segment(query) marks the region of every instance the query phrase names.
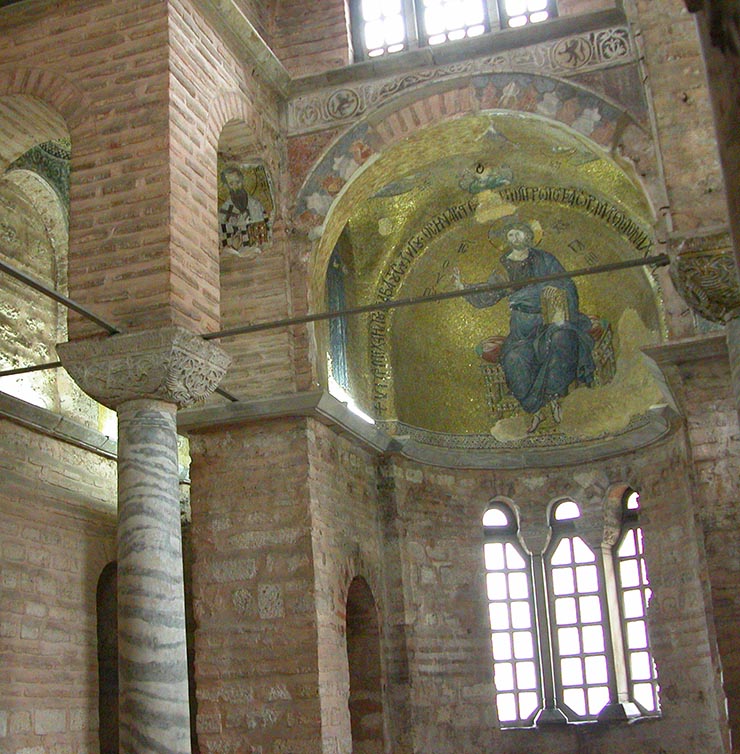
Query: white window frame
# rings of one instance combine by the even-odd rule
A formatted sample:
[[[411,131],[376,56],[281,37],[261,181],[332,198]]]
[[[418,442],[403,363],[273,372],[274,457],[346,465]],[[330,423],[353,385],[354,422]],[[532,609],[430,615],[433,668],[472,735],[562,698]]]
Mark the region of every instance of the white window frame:
[[[642,575],[641,583],[625,589],[640,592],[644,609],[642,615],[625,618],[622,586],[620,579],[620,560],[636,558],[618,556],[620,545],[631,532],[640,532],[630,535],[642,542],[643,533],[638,521],[639,510],[628,510],[626,503],[633,490],[627,490],[622,499],[622,519],[618,535],[596,547],[587,546],[593,554],[599,582],[598,596],[600,601],[607,674],[607,680],[597,685],[607,685],[609,702],[597,713],[587,711],[584,716],[564,703],[555,615],[555,596],[552,585],[550,557],[564,539],[575,537],[587,542],[579,533],[580,516],[572,520],[555,521],[554,513],[563,502],[573,502],[567,497],[553,503],[550,516],[551,538],[543,554],[529,554],[519,528],[515,505],[503,499],[495,499],[490,502],[486,512],[496,509],[504,511],[508,521],[506,526],[484,526],[484,543],[509,542],[529,558],[531,609],[535,622],[532,632],[538,643],[541,706],[538,711],[524,718],[500,720],[501,728],[526,728],[535,725],[627,720],[642,717],[660,716],[658,679],[650,647],[647,608],[651,593],[642,546],[637,547],[638,569]],[[630,652],[648,652],[652,671],[650,679],[632,679],[630,667]],[[634,650],[629,647],[628,624],[630,620],[642,622],[647,629],[647,647]],[[634,700],[635,683],[642,684],[643,700],[648,692],[645,683],[652,689],[653,709]],[[494,680],[496,662],[494,657]],[[590,685],[584,682],[583,689]]]

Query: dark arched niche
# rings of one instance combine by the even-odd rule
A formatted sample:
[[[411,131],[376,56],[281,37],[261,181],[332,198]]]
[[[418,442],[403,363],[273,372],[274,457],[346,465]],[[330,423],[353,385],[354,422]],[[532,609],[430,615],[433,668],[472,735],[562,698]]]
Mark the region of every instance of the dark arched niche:
[[[367,582],[361,577],[355,577],[350,585],[347,601],[347,648],[350,686],[349,693],[349,705],[353,750],[353,754],[382,754],[384,748],[383,725],[382,678],[380,654],[380,634],[376,604]]]

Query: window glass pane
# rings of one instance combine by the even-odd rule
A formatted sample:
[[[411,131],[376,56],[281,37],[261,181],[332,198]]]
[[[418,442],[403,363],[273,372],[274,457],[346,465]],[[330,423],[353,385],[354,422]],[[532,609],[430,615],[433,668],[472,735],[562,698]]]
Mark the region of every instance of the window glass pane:
[[[527,574],[523,572],[517,572],[508,574],[509,596],[513,599],[523,599],[529,597],[529,589],[528,585]]]
[[[365,44],[368,49],[378,48],[383,46],[385,41],[384,32],[384,25],[382,20],[378,20],[367,23],[364,28],[365,38]]]
[[[498,603],[491,603],[489,606],[489,616],[492,630],[505,630],[510,628],[508,605],[505,603],[500,602]]]
[[[504,722],[517,720],[517,715],[515,699],[516,699],[515,694],[504,694],[498,693],[496,696],[496,700],[498,716],[500,721]]]
[[[630,675],[633,680],[649,680],[652,676],[652,665],[650,655],[646,652],[636,652],[631,654],[630,659]]]
[[[578,657],[574,658],[568,658],[561,660],[561,676],[563,686],[580,686],[584,683],[583,668],[583,664],[581,658]]]
[[[641,582],[640,579],[637,562],[634,560],[626,560],[619,563],[619,573],[621,586],[624,588],[639,586]]]
[[[451,41],[462,39],[467,35],[464,29],[459,29],[448,32],[447,37]]]
[[[375,5],[379,5],[382,11],[382,14],[387,17],[395,15],[402,15],[401,0],[380,0],[380,3],[376,0],[371,0]]]
[[[645,622],[641,620],[636,621],[632,621],[627,624],[627,645],[629,649],[644,649],[648,646]]]
[[[630,557],[635,555],[637,551],[636,547],[634,530],[629,530],[625,535],[623,541],[617,551],[618,557]]]
[[[445,23],[445,15],[442,9],[438,8],[431,8],[426,11],[424,15],[424,22],[427,33],[430,35],[438,34],[445,31],[447,27]]]
[[[520,715],[523,720],[531,716],[539,706],[539,699],[537,694],[532,692],[525,692],[520,695],[519,699],[520,709]]]
[[[575,591],[574,576],[572,568],[559,568],[552,571],[552,581],[554,594],[559,595],[573,594]]]
[[[527,0],[506,0],[505,7],[507,15],[512,16],[521,14],[526,12],[527,8]]]
[[[588,698],[588,710],[590,715],[597,715],[609,701],[609,693],[608,688],[604,686],[592,687],[587,690]]]
[[[602,618],[601,603],[598,595],[579,597],[580,615],[581,622],[586,623],[594,623],[601,622]]]
[[[508,25],[512,28],[520,27],[526,25],[527,21],[527,16],[516,16],[509,19]]]
[[[362,0],[361,9],[362,18],[367,22],[379,19],[381,15],[382,5],[375,0]]]
[[[531,690],[537,688],[535,666],[533,662],[518,662],[516,665],[517,688],[524,690]]]
[[[580,511],[577,504],[572,501],[563,501],[554,508],[554,520],[559,521],[570,520],[575,519],[580,517]]]
[[[595,562],[595,555],[588,545],[579,537],[574,537],[572,541],[573,545],[573,549],[574,559],[576,563],[591,563]]]
[[[512,627],[516,629],[531,628],[531,619],[530,606],[528,602],[514,602],[511,606],[511,617]]]
[[[540,12],[532,13],[529,18],[530,23],[538,23],[544,21],[549,17],[549,13],[546,11],[542,11]]]
[[[561,655],[572,655],[579,654],[581,650],[581,646],[579,632],[578,628],[558,628],[558,645]]]
[[[508,595],[507,584],[507,578],[505,573],[497,572],[487,574],[487,587],[489,600],[499,600],[506,599]]]
[[[623,602],[624,618],[627,619],[645,616],[645,611],[642,593],[639,589],[635,589],[623,591]]]
[[[500,662],[495,664],[494,677],[495,688],[499,691],[505,691],[514,689],[514,683],[513,664],[506,662]]]
[[[476,25],[468,28],[467,33],[468,37],[475,37],[481,35],[485,32],[485,26],[481,25]]]
[[[547,0],[529,0],[528,5],[528,10],[531,12],[540,11],[545,9],[547,5]]]
[[[484,546],[484,555],[486,570],[493,571],[503,569],[505,563],[504,558],[504,545],[498,541],[494,543],[486,543]]]
[[[554,565],[565,565],[573,562],[570,539],[564,537],[560,542],[550,557],[550,562]]]
[[[511,639],[509,633],[494,633],[492,636],[492,647],[494,660],[507,660],[512,659],[512,654]]]
[[[639,509],[640,505],[639,494],[633,490],[628,497],[626,502],[626,506],[628,510],[634,510]]]
[[[592,626],[586,626],[582,629],[583,647],[583,651],[589,653],[596,653],[603,652],[605,648],[604,639],[604,631],[602,625],[596,625]]]
[[[585,693],[582,689],[574,688],[570,688],[563,691],[563,701],[578,715],[582,716],[586,714]]]
[[[484,21],[484,15],[483,6],[480,0],[468,0],[462,3],[461,14],[464,25],[471,27],[477,24],[482,24]]]
[[[577,619],[576,608],[576,602],[575,598],[569,597],[560,597],[555,600],[555,618],[557,625],[564,625],[576,623]]]
[[[493,528],[498,527],[509,527],[509,521],[505,512],[499,508],[491,508],[485,512],[482,521],[484,527],[489,527]]]
[[[526,567],[526,563],[524,559],[517,550],[511,543],[506,543],[506,562],[509,569],[523,569]]]
[[[657,705],[655,700],[653,684],[643,683],[634,685],[634,695],[635,701],[642,705],[648,712],[653,712],[657,711]]]
[[[607,683],[608,679],[606,657],[603,655],[588,656],[584,659],[586,679],[587,684],[603,684]]]
[[[534,657],[534,647],[532,635],[528,632],[517,632],[513,635],[514,649],[514,656],[518,659],[528,659]]]
[[[385,25],[385,36],[386,42],[390,45],[400,43],[405,40],[405,29],[402,17],[398,16],[386,20]]]
[[[587,566],[578,566],[576,569],[576,579],[579,593],[598,592],[598,579],[596,566],[592,565]]]

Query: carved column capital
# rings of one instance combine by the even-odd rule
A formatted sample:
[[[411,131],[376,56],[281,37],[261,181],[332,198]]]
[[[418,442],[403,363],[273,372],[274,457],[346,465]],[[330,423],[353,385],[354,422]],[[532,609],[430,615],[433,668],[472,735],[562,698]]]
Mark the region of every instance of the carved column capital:
[[[723,323],[740,315],[740,291],[732,243],[729,231],[722,229],[699,234],[672,237],[669,242],[669,254],[671,258],[671,277],[678,292],[694,311],[709,321]]]
[[[231,359],[221,348],[182,328],[174,326],[111,336],[101,339],[89,339],[58,344],[57,351],[64,367],[82,390],[99,402],[113,409],[126,401],[143,398],[168,402],[183,407],[205,399],[214,391],[223,377]]]

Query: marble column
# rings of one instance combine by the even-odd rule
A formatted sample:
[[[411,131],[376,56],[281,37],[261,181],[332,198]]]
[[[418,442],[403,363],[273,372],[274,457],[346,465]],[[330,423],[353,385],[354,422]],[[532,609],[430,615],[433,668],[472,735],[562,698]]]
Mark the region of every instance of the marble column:
[[[87,394],[118,412],[118,641],[119,663],[119,746],[122,754],[191,754],[179,493],[176,417],[177,408],[206,398],[224,375],[229,359],[221,349],[182,329],[173,327],[59,345],[58,354],[68,372]]]

